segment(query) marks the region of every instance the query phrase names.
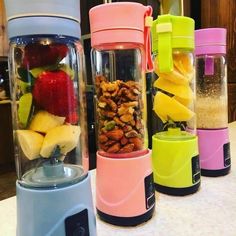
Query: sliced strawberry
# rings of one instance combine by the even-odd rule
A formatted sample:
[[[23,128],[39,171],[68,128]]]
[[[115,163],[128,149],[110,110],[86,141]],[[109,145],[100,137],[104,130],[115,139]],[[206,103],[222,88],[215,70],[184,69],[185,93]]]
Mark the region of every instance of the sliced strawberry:
[[[73,114],[76,110],[76,100],[74,92],[73,82],[68,75],[63,71],[59,70],[57,71],[46,71],[40,74],[38,78],[36,79],[33,90],[33,96],[36,102],[40,107],[53,114],[58,116],[62,116],[66,117],[71,114]]]
[[[71,113],[67,116],[65,121],[68,123],[73,124],[74,124],[74,125],[78,123],[79,117],[76,111],[75,111]]]
[[[53,44],[45,45],[37,43],[33,43],[35,44],[30,44],[26,45],[24,52],[23,62],[22,63],[24,68],[32,69],[32,68],[45,66],[50,65],[52,65],[59,62],[60,61],[65,57],[66,57],[68,51],[68,47],[64,44],[55,43]]]

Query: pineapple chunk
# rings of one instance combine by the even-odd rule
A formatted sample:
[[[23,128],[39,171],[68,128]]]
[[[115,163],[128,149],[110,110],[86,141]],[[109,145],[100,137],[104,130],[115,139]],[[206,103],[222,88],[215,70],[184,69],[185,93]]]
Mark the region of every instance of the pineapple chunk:
[[[161,92],[157,92],[154,99],[154,107],[153,109],[156,113],[162,120],[164,122],[168,121],[168,117],[172,120],[176,122],[181,121],[187,121],[191,119],[194,115],[194,114],[191,110],[187,108],[172,97],[170,97],[167,95]]]
[[[179,54],[174,54],[173,57],[174,61],[174,65],[180,72],[180,73],[184,74],[184,75],[193,73],[192,59],[189,53],[177,53]]]
[[[192,99],[193,95],[191,88],[190,89],[189,85],[175,84],[161,77],[154,82],[154,86],[160,89],[177,96],[181,98],[187,99],[190,100]]]
[[[159,71],[158,64],[157,56],[154,62],[155,65],[154,68],[155,73],[160,77],[161,77],[173,83],[178,84],[184,85],[188,85],[191,80],[191,76],[187,74],[183,74],[179,72],[177,68],[174,65],[174,69],[172,71],[164,73]]]
[[[47,133],[48,130],[61,125],[64,123],[65,119],[65,117],[62,117],[56,116],[52,114],[42,110],[43,111],[40,111],[34,116],[32,120],[29,128],[32,130],[43,133]]]
[[[192,101],[191,97],[190,99],[188,99],[176,96],[173,97],[173,98],[185,106],[189,106]]]
[[[76,147],[79,141],[80,129],[80,127],[75,125],[61,125],[63,126],[58,126],[49,130],[46,135],[44,139],[40,154],[42,157],[49,158],[54,150],[56,146],[59,146],[61,154],[65,155]]]
[[[23,152],[28,159],[31,160],[35,159],[40,157],[40,152],[42,145],[44,137],[44,136],[36,132],[29,130],[17,130],[16,133],[18,142]]]

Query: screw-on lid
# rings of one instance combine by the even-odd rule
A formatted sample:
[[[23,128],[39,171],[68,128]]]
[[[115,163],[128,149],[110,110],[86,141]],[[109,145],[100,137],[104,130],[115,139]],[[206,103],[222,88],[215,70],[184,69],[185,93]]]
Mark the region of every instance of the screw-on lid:
[[[89,13],[90,20],[91,38],[91,42],[92,48],[103,44],[120,43],[136,43],[143,44],[146,50],[146,55],[150,58],[147,58],[147,62],[149,66],[149,70],[153,66],[151,65],[150,46],[150,29],[152,22],[152,8],[138,3],[126,2],[120,2],[118,3],[102,4],[92,8]]]
[[[152,33],[152,50],[153,52],[158,51],[158,40],[161,40],[161,34],[165,34],[169,36],[171,40],[171,48],[175,48],[194,49],[194,21],[192,18],[181,16],[175,16],[171,15],[167,14],[169,15],[160,15],[154,22],[153,20]]]
[[[172,50],[175,49],[181,49],[194,50],[194,20],[188,17],[180,16],[175,16],[167,14],[168,15],[161,15],[153,22],[152,31],[152,52],[158,52],[159,66],[161,72],[168,72],[173,69]]]
[[[80,30],[80,0],[42,0],[38,1],[34,0],[5,0],[6,13],[8,22],[8,30],[9,38],[18,36],[42,34],[53,34],[69,36],[80,38],[81,35]]]
[[[196,39],[195,47],[196,45],[195,53],[196,55],[211,54],[225,54],[226,52],[226,34],[227,32],[225,28],[206,28],[204,29],[196,30],[195,33],[195,41]]]

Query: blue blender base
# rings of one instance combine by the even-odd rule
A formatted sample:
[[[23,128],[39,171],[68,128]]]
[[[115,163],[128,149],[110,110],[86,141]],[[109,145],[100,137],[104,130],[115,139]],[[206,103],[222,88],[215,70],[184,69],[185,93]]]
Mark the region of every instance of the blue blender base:
[[[73,185],[68,186],[56,189],[33,189],[22,187],[18,182],[16,183],[17,195],[17,236],[70,236],[75,235],[92,236],[96,236],[96,222],[93,205],[90,180],[90,174],[80,182]]]

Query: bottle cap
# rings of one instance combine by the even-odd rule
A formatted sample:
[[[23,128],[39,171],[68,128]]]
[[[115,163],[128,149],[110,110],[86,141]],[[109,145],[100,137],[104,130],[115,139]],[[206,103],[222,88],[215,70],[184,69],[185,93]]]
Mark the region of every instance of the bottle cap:
[[[70,36],[78,38],[82,37],[81,36],[80,23],[80,0],[42,0],[38,1],[26,0],[5,0],[6,13],[7,17],[8,25],[8,34],[10,38],[18,36],[35,35],[59,35]]]
[[[173,67],[173,63],[172,54],[173,49],[181,49],[194,50],[194,20],[188,17],[180,16],[175,16],[167,14],[168,15],[161,15],[153,22],[152,31],[152,52],[158,52],[158,55],[160,71],[165,72],[172,71]]]
[[[225,54],[226,52],[226,34],[227,32],[225,28],[206,28],[204,29],[196,30],[195,33],[195,41],[196,39],[195,47],[196,45],[195,53],[196,55],[211,54]]]

